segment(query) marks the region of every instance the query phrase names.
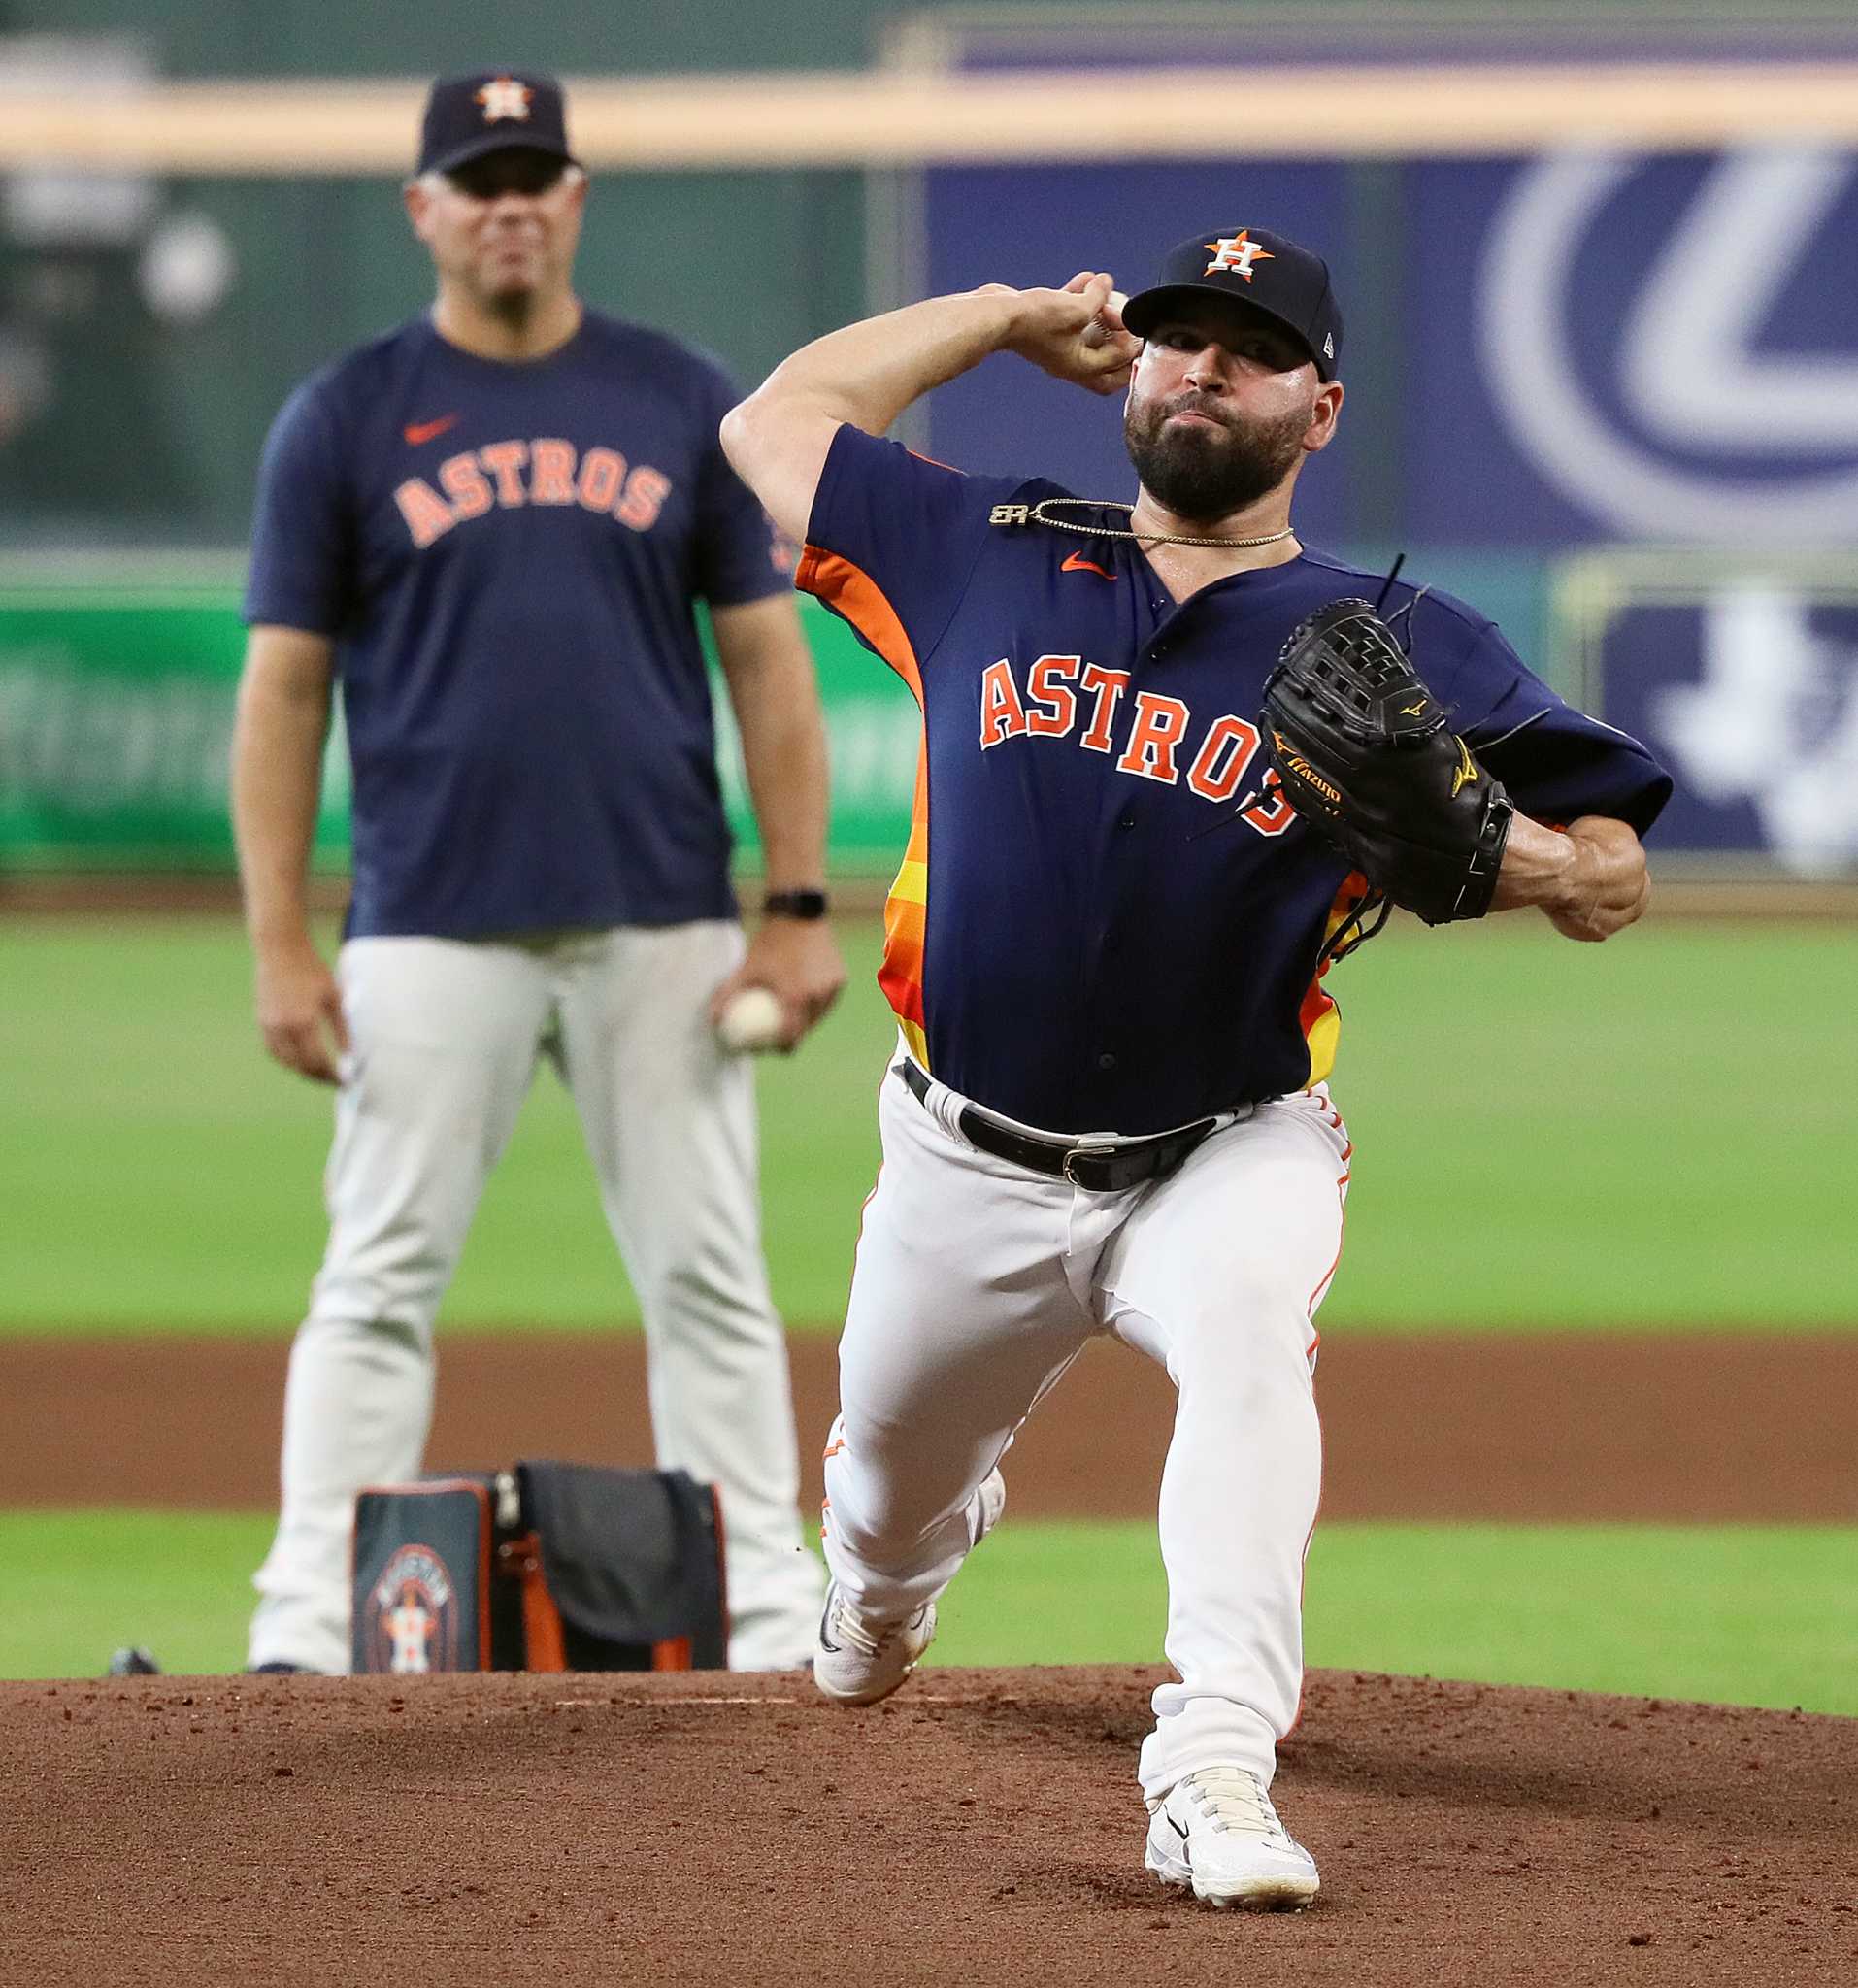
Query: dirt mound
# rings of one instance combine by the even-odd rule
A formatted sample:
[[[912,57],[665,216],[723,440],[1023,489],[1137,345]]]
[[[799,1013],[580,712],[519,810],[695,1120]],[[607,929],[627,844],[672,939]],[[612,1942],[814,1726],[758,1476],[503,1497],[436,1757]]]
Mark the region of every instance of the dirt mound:
[[[1858,1720],[1317,1673],[1277,1780],[1280,1806],[1323,1867],[1323,1900],[1303,1917],[1228,1916],[1163,1892],[1141,1870],[1143,1814],[1131,1775],[1155,1670],[927,1671],[882,1707],[846,1713],[788,1676],[473,1677],[393,1680],[174,1678],[0,1685],[0,1979],[53,1983],[539,1983],[959,1984],[1243,1979],[1368,1988],[1388,1984],[1823,1983],[1858,1977]]]

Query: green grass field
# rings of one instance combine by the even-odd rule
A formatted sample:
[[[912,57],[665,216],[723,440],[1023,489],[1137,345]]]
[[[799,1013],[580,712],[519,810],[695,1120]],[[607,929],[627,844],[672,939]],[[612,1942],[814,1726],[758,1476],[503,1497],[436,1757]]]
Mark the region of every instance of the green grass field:
[[[1858,1257],[1846,1241],[1858,1176],[1844,1124],[1858,1082],[1858,1033],[1843,1026],[1841,991],[1858,984],[1858,929],[1651,923],[1600,949],[1567,944],[1531,920],[1471,930],[1396,929],[1333,978],[1347,1014],[1335,1088],[1357,1143],[1347,1253],[1323,1323],[1385,1328],[1850,1327],[1858,1324]],[[16,920],[0,925],[0,1331],[289,1330],[319,1252],[328,1097],[267,1064],[249,1026],[245,944],[228,919]],[[1857,1712],[1858,1530],[1335,1526],[1320,1530],[1310,1565],[1309,1648],[1314,1664]],[[0,1513],[10,1606],[0,1613],[0,1675],[96,1674],[115,1644],[146,1640],[172,1669],[235,1669],[269,1516]],[[761,1065],[766,1231],[778,1298],[797,1327],[835,1327],[876,1155],[874,1095],[892,1034],[875,986],[876,924],[843,930],[853,985],[801,1055]],[[941,1662],[1152,1661],[1158,1656],[1164,1598],[1151,1527],[1007,1526],[949,1593]],[[604,1325],[632,1313],[565,1097],[544,1077],[491,1187],[445,1314],[452,1327]]]
[[[1333,976],[1346,1016],[1335,1088],[1357,1143],[1347,1251],[1324,1319],[1366,1327],[1850,1326],[1858,1322],[1858,1253],[1843,1245],[1858,1177],[1845,1118],[1858,1086],[1858,1033],[1841,1025],[1841,990],[1858,986],[1858,928],[1650,923],[1601,948],[1571,945],[1530,918],[1471,929],[1396,929]],[[329,1098],[266,1063],[250,1027],[244,939],[228,919],[15,920],[0,928],[0,1200],[11,1240],[0,1257],[0,1330],[287,1330],[299,1314],[323,1238],[319,1186]],[[877,1166],[874,1093],[892,1032],[874,983],[879,930],[866,921],[842,932],[853,982],[834,1015],[796,1058],[762,1065],[766,1232],[778,1299],[796,1327],[834,1327],[846,1285],[859,1210]],[[488,1194],[445,1313],[452,1325],[600,1325],[632,1313],[565,1095],[544,1076]]]
[[[1858,1587],[1849,1578],[1858,1530],[1337,1525],[1319,1530],[1309,1565],[1307,1640],[1311,1665],[1858,1713]],[[242,1664],[249,1574],[269,1541],[269,1517],[146,1513],[0,1514],[0,1556],[9,1569],[10,1606],[0,1618],[0,1677],[98,1675],[115,1646],[141,1641],[171,1671],[228,1672]],[[1153,1531],[1147,1524],[1008,1524],[975,1555],[946,1598],[934,1662],[971,1665],[1159,1662],[1166,1603]]]

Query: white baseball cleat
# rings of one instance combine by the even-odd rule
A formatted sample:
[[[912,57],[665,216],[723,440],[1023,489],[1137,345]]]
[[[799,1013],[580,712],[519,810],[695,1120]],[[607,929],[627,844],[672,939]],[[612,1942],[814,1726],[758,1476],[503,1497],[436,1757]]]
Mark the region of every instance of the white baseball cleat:
[[[1254,1772],[1234,1766],[1214,1766],[1186,1776],[1152,1806],[1144,1863],[1166,1884],[1191,1888],[1196,1897],[1221,1906],[1294,1910],[1306,1908],[1317,1895],[1320,1877],[1311,1854],[1290,1837],[1277,1814],[1263,1780]]]
[[[895,1691],[910,1675],[932,1641],[937,1627],[937,1604],[933,1598],[905,1617],[886,1621],[865,1617],[836,1581],[828,1587],[813,1661],[813,1680],[822,1694],[838,1703],[856,1706],[876,1703]],[[996,1469],[975,1492],[973,1546],[997,1523],[1005,1505],[1005,1484]]]
[[[870,1705],[893,1693],[909,1676],[935,1637],[937,1613],[935,1601],[927,1602],[906,1618],[882,1624],[860,1617],[846,1593],[835,1583],[829,1588],[813,1659],[813,1673],[816,1687],[828,1698],[848,1706]]]

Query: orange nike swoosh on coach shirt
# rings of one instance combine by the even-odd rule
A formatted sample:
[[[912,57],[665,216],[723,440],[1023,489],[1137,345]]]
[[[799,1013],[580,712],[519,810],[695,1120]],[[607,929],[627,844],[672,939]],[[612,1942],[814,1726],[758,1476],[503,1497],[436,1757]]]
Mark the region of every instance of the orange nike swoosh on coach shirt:
[[[1075,552],[1065,559],[1061,566],[1061,572],[1087,570],[1113,581],[1117,576],[1095,563]]]
[[[416,447],[434,439],[453,426],[459,418],[458,414],[452,414],[428,422],[410,424],[403,429],[404,438],[409,445]]]

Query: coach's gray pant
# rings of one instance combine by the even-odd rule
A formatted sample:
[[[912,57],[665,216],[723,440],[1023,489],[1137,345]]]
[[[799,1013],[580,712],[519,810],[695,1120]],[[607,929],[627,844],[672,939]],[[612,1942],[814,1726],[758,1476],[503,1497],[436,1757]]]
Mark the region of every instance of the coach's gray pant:
[[[492,942],[369,938],[345,944],[338,968],[350,1038],[325,1184],[331,1228],[326,1256],[291,1354],[285,1399],[281,1526],[254,1583],[262,1598],[251,1626],[249,1659],[339,1673],[349,1669],[349,1547],[354,1493],[364,1484],[409,1480],[420,1471],[434,1396],[433,1324],[488,1176],[504,1148],[541,1055],[557,1065],[579,1111],[610,1225],[642,1303],[657,1461],[717,1485],[723,1513],[733,1669],[789,1668],[810,1657],[822,1577],[801,1540],[794,1422],[784,1335],[771,1301],[760,1250],[753,1077],[747,1060],[721,1053],[707,1018],[707,1000],[742,958],[743,935],[731,921]]]

